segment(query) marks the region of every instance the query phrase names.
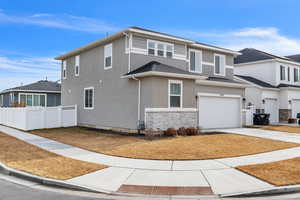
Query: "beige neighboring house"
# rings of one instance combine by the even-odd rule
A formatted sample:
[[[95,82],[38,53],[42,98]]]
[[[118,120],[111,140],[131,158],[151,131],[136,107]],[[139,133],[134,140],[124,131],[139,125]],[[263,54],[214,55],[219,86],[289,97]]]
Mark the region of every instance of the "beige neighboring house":
[[[71,51],[55,58],[62,61],[62,106],[77,104],[78,108],[78,125],[89,127],[129,131],[135,131],[139,128],[138,124],[144,123],[147,129],[161,129],[185,127],[202,127],[206,129],[219,128],[240,127],[242,123],[241,112],[246,84],[234,78],[234,58],[241,53],[232,50],[205,44],[176,36],[136,27],[130,27],[124,30]]]

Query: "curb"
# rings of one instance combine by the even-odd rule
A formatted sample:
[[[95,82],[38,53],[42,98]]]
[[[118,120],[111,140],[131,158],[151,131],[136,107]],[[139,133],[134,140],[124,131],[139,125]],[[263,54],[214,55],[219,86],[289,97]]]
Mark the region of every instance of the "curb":
[[[68,183],[67,183],[64,181],[55,180],[55,179],[46,178],[34,175],[28,173],[13,169],[8,167],[2,163],[0,163],[0,173],[4,174],[5,175],[13,176],[19,178],[29,181],[44,185],[52,186],[70,189],[73,190],[77,190],[89,192],[100,193],[104,193],[101,191],[96,190],[81,186]]]
[[[250,197],[266,195],[282,194],[289,193],[293,193],[300,192],[300,186],[298,185],[294,185],[296,186],[283,186],[275,188],[259,190],[247,192],[236,193],[228,194],[218,195],[221,197]]]

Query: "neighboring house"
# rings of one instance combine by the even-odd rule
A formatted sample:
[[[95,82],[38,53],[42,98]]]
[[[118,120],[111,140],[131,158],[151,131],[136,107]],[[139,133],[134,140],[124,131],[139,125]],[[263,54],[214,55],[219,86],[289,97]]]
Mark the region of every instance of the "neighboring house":
[[[140,122],[145,122],[146,129],[162,129],[183,127],[194,127],[199,126],[207,129],[212,128],[241,127],[241,115],[242,101],[246,84],[236,81],[233,74],[233,60],[235,56],[240,55],[238,52],[197,42],[179,37],[135,27],[126,29],[55,58],[62,61],[62,105],[78,105],[78,125],[103,129],[111,129],[129,131],[136,131]]]
[[[247,48],[240,51],[243,54],[235,57],[235,73],[237,77],[247,82],[252,84],[253,87],[246,89],[246,103],[254,104],[257,112],[271,113],[270,120],[273,123],[277,123],[281,121],[286,121],[290,118],[296,118],[297,113],[300,113],[300,63],[294,59],[275,55],[251,48]]]
[[[61,105],[61,86],[59,83],[45,80],[43,80],[30,84],[9,89],[3,90],[5,91],[0,92],[0,107],[12,107],[16,105],[17,104],[27,106],[37,106],[48,107],[57,106]]]

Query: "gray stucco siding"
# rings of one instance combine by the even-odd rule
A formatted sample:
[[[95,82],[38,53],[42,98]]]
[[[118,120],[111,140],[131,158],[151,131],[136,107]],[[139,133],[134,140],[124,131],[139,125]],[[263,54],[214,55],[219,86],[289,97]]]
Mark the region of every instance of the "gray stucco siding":
[[[80,54],[80,73],[79,77],[75,77],[74,70],[74,57],[67,60],[67,80],[62,79],[62,88],[63,92],[62,97],[62,105],[78,105],[78,123],[100,127],[108,127],[121,128],[136,129],[138,110],[138,82],[134,80],[124,79],[120,77],[128,72],[128,54],[125,54],[125,36],[112,42],[113,49],[112,57],[112,68],[104,71],[104,46],[100,46]],[[90,110],[84,109],[84,88],[88,87],[94,87],[94,109]]]
[[[143,37],[137,36],[133,36],[132,41],[132,46],[135,48],[147,49],[147,39]]]

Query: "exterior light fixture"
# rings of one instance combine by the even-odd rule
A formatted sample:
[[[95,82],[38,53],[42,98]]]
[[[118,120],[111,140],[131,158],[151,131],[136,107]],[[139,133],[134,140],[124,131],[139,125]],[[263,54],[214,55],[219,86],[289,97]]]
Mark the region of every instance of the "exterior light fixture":
[[[292,101],[290,100],[287,102],[290,104],[292,104]]]
[[[265,99],[264,100],[263,98],[262,103],[265,104]]]

